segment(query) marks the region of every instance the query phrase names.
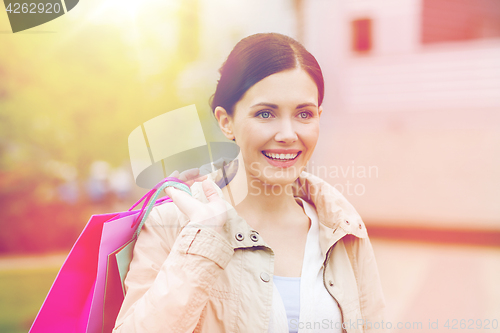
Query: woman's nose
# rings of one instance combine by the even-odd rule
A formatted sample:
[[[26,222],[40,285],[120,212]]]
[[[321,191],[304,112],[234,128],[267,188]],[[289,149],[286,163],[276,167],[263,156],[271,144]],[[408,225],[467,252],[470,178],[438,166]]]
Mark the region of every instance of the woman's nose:
[[[277,141],[289,143],[287,142],[295,142],[298,138],[298,137],[291,121],[289,120],[282,120],[279,125],[280,126],[275,136],[275,140]]]

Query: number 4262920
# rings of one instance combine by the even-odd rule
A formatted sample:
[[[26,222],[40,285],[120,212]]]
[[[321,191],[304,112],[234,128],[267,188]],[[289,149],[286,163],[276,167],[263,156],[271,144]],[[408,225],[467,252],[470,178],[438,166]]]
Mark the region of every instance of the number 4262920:
[[[498,319],[489,320],[491,319],[476,319],[478,320],[468,319],[469,320],[463,319],[460,320],[456,319],[451,319],[453,320],[447,319],[443,327],[450,329],[498,329]]]
[[[61,5],[57,2],[53,4],[51,3],[43,3],[41,2],[37,4],[35,3],[9,3],[5,10],[9,13],[30,14],[55,13],[59,13],[61,10]]]

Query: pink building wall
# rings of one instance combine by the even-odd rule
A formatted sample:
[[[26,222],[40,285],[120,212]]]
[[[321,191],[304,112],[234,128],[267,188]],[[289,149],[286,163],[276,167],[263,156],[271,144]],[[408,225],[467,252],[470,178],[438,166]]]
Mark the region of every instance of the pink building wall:
[[[432,43],[423,43],[423,14],[430,4],[420,0],[376,0],[370,1],[310,0],[304,2],[304,43],[318,59],[325,73],[326,89],[321,139],[309,168],[340,188],[368,223],[374,225],[404,225],[418,227],[457,229],[500,230],[500,36],[500,29],[494,27],[482,35]],[[351,21],[361,18],[372,19],[372,50],[360,54],[352,50]],[[466,11],[471,1],[440,0],[440,4],[451,11]],[[499,6],[491,7],[493,2],[487,0],[472,3],[493,15],[499,15]],[[326,176],[320,166],[345,170],[343,174],[330,173]],[[358,172],[372,166],[372,174],[352,173],[353,167]],[[442,20],[456,20],[456,15],[443,16]]]

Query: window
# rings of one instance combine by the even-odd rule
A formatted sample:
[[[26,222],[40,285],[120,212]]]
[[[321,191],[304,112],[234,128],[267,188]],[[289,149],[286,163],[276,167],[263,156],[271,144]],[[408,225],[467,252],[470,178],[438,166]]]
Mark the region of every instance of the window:
[[[356,52],[356,53],[360,53],[364,54],[370,52],[372,48],[372,20],[368,18],[359,19],[353,20],[351,25],[352,31],[352,50]]]
[[[421,40],[423,44],[441,42],[467,40],[494,37],[500,37],[500,0],[422,0],[422,30]]]

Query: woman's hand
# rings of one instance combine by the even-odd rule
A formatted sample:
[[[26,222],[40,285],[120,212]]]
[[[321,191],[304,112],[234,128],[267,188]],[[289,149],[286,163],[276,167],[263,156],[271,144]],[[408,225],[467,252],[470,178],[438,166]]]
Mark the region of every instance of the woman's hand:
[[[199,176],[199,172],[200,172],[199,168],[192,168],[194,169],[190,169],[186,170],[179,174],[179,171],[175,171],[168,177],[173,177],[177,178],[185,183],[190,187],[194,182],[200,182],[206,179],[207,179],[207,175],[201,176]]]
[[[171,198],[176,205],[184,214],[188,216],[190,223],[196,223],[208,226],[214,227],[217,232],[222,233],[222,228],[227,219],[227,212],[226,204],[222,198],[221,199],[210,181],[206,180],[207,176],[196,177],[199,173],[199,169],[191,169],[185,171],[178,176],[175,175],[176,171],[170,177],[175,177],[185,182],[190,186],[196,181],[203,180],[202,187],[209,203],[203,203],[181,190],[179,190],[173,187],[167,187],[165,190],[166,194]]]

